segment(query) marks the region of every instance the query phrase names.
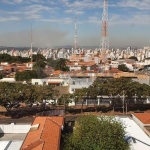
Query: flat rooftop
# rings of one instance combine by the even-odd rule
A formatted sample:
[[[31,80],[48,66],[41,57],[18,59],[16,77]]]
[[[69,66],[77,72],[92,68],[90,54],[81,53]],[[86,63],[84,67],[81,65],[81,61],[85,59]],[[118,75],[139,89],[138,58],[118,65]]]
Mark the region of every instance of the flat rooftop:
[[[24,141],[25,137],[26,137],[27,133],[13,133],[7,134],[3,133],[5,134],[1,133],[0,134],[0,141],[14,141],[19,140]]]
[[[126,138],[130,139],[129,141],[131,145],[131,149],[134,150],[150,150],[150,139],[140,127],[131,119],[127,117],[121,117],[117,116],[116,118],[120,119],[122,121],[126,128],[125,129],[127,133],[126,136]]]
[[[21,144],[22,146],[23,141],[0,141],[0,150],[20,150]]]

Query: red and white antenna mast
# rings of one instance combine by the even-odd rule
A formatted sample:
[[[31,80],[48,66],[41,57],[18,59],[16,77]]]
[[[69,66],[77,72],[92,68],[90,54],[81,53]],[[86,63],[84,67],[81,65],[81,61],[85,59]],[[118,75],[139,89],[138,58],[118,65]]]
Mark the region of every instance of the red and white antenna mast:
[[[78,40],[77,33],[77,18],[75,18],[75,24],[74,37],[74,48],[76,51],[77,47],[77,38]]]
[[[108,0],[104,0],[103,7],[102,21],[101,34],[100,47],[102,50],[103,51],[110,49],[109,48],[109,44],[108,29]]]

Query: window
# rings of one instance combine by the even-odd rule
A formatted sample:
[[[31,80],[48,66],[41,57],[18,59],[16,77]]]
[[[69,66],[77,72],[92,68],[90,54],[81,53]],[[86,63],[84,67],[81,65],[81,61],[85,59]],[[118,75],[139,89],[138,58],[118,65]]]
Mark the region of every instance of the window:
[[[35,82],[35,85],[38,85],[38,82]]]
[[[46,81],[45,82],[44,80],[43,85],[46,85]]]

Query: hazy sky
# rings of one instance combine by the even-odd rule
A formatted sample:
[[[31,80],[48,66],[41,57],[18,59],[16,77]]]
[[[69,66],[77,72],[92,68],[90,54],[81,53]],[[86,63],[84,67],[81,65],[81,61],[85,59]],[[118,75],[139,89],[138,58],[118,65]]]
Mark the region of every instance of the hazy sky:
[[[70,45],[74,46],[74,25],[75,19],[77,16],[78,36],[78,46],[99,46],[100,42],[101,28],[102,9],[103,5],[103,0],[0,0],[0,46],[30,46],[30,29],[32,23],[33,29],[33,45],[40,47],[48,47]],[[109,22],[109,34],[110,46],[150,46],[150,0],[108,0],[108,4],[109,6],[108,10]]]

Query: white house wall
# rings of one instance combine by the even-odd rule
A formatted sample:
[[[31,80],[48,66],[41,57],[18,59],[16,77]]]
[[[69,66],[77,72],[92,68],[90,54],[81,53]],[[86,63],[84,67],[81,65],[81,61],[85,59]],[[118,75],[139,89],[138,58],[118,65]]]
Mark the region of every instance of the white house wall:
[[[36,82],[37,83],[39,84],[37,85],[43,85],[43,81],[44,83],[45,81],[48,86],[48,79],[32,79],[31,81],[34,86]]]
[[[61,86],[68,86],[69,82],[69,79],[64,78],[66,79],[64,79],[60,78],[62,79],[58,78],[46,78],[44,79],[32,79],[31,81],[33,86],[34,85],[36,84],[34,83],[38,83],[38,85],[43,85],[43,84],[45,81],[47,86],[49,82],[56,82],[65,83]]]
[[[73,92],[77,89],[87,88],[91,85],[89,84],[83,84],[85,85],[81,84],[82,85],[77,84],[79,85],[70,85],[69,88],[69,93],[72,93],[70,94],[75,93]]]
[[[30,129],[31,126],[29,125],[16,125],[12,123],[13,124],[5,125],[0,125],[0,133],[28,133]]]
[[[144,128],[144,124],[135,116],[132,114],[132,118],[136,123],[136,125],[137,123],[142,130]]]

